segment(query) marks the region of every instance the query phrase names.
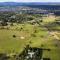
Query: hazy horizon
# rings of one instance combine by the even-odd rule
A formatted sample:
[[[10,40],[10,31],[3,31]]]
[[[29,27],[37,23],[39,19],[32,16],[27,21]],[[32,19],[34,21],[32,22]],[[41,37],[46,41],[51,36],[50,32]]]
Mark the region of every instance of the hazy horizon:
[[[60,0],[0,0],[0,2],[60,2]]]

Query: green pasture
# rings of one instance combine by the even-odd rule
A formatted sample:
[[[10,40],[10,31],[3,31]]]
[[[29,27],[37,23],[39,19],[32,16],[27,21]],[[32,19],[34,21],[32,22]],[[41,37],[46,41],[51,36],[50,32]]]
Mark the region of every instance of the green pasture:
[[[46,58],[48,57],[49,58],[52,60],[60,60],[60,42],[59,44],[60,40],[55,39],[54,37],[49,34],[47,30],[43,27],[41,27],[37,25],[32,25],[27,23],[23,24],[16,24],[16,22],[14,26],[4,26],[6,27],[3,29],[0,28],[0,53],[5,53],[9,54],[13,53],[11,54],[15,53],[19,53],[18,54],[24,49],[24,46],[25,48],[27,44],[30,44],[30,46],[35,47],[44,48],[48,49],[48,48],[52,51],[43,51],[43,58],[47,57]],[[51,19],[52,19],[51,21],[52,22],[53,19],[53,22],[54,20],[55,19],[51,17]],[[46,23],[46,21],[48,21],[47,19],[43,22]],[[60,28],[59,26],[56,28]],[[22,37],[25,39],[20,38]],[[8,29],[6,28],[8,27]],[[47,22],[48,23],[50,22]]]

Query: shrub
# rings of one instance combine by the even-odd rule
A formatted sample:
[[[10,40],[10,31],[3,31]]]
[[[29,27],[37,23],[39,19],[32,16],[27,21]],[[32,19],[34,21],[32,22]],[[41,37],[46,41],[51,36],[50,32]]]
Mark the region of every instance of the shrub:
[[[36,35],[35,34],[31,34],[32,37],[36,37]]]
[[[17,35],[13,35],[14,39],[16,36]]]

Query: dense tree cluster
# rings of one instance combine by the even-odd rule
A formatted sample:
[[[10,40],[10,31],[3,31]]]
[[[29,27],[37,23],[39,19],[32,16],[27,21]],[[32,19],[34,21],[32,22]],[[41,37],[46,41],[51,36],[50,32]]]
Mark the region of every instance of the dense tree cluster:
[[[32,20],[35,18],[31,15],[25,14],[19,14],[11,12],[12,13],[8,12],[3,12],[1,13],[0,11],[0,22],[3,26],[3,24],[6,25],[6,22],[10,22],[15,23],[13,22],[21,23]]]

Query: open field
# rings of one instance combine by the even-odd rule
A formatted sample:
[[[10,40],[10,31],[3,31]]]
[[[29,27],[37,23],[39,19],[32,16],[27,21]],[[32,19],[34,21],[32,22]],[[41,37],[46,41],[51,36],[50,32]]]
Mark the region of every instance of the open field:
[[[43,30],[43,28],[40,28],[38,27],[37,26],[35,27],[35,26],[29,24],[25,24],[25,25],[18,25],[18,27],[16,25],[15,28],[14,27],[10,27],[10,29],[8,30],[7,29],[0,29],[0,47],[1,49],[0,50],[2,53],[3,51],[9,51],[9,50],[12,50],[13,53],[13,50],[15,50],[15,52],[19,52],[22,47],[24,47],[26,44],[28,42],[29,43],[30,40],[34,42],[33,45],[35,45],[38,44],[38,43],[35,43],[34,41],[40,41],[41,39],[44,40],[45,37],[46,37],[47,33],[46,29],[45,31],[42,31]],[[16,35],[16,37],[13,37],[13,35]],[[24,37],[24,39],[21,39],[21,37]],[[21,26],[22,26],[23,29],[21,30]],[[36,33],[33,31],[36,30]],[[19,26],[20,26],[20,30],[19,30]],[[39,45],[40,45],[40,42],[39,42]],[[40,31],[40,29],[42,30]],[[3,34],[1,35],[1,34]],[[44,37],[42,38],[42,37]],[[8,49],[6,50],[6,49]],[[21,30],[21,31],[20,31]],[[21,48],[20,48],[21,47]],[[18,50],[19,50],[19,51]]]
[[[6,25],[4,29],[0,29],[0,53],[15,54],[13,53],[17,54],[15,53],[19,54],[24,48],[28,43],[31,47],[47,48],[51,49],[49,50],[51,51],[43,51],[43,57],[47,58],[45,57],[47,57],[51,59],[52,60],[60,60],[60,34],[59,35],[58,32],[60,33],[60,32],[60,31],[56,30],[59,29],[60,29],[60,25],[57,25],[56,27],[52,25],[52,28],[51,26],[49,27],[51,31],[46,30],[49,28],[43,27],[41,25],[41,28],[38,24],[36,25],[37,24],[33,25],[28,23],[20,24],[18,24],[14,23],[14,26],[7,26]],[[50,17],[45,18],[43,20],[45,19],[45,22],[44,20],[42,24],[45,25],[47,23],[48,26],[50,22],[51,23],[54,23],[55,22],[55,18],[53,17],[54,18]],[[54,29],[57,31],[54,31],[52,30]],[[7,27],[9,28],[7,30],[6,26]],[[58,36],[59,39],[57,39]],[[50,20],[51,18],[51,22]],[[57,32],[56,34],[55,32],[56,32]]]

